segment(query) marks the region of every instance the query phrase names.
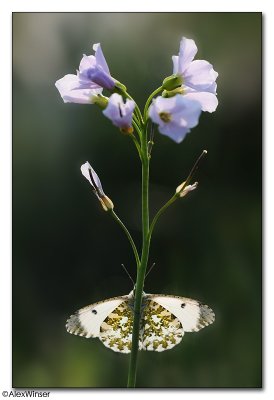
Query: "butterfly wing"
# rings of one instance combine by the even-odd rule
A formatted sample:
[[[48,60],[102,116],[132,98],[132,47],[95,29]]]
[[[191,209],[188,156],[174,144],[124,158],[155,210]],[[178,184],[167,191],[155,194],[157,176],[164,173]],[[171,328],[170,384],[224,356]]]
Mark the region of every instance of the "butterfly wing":
[[[161,352],[172,348],[181,342],[184,332],[182,325],[178,318],[169,310],[163,306],[153,298],[154,299],[145,300],[145,305],[143,310],[141,331],[142,349],[144,350]]]
[[[215,319],[215,315],[212,309],[206,305],[192,299],[177,296],[163,295],[148,295],[148,299],[152,300],[163,307],[177,317],[181,324],[185,332],[191,332],[198,331],[206,326],[213,323]]]
[[[116,352],[126,353],[130,353],[132,345],[133,316],[133,304],[131,300],[126,300],[120,304],[108,315],[101,325],[99,338],[105,346]],[[142,347],[142,342],[140,338],[139,343],[139,349],[143,348]]]
[[[103,322],[112,311],[116,308],[128,298],[128,296],[120,296],[96,303],[92,304],[81,309],[77,311],[67,320],[66,327],[67,331],[72,334],[83,336],[87,338],[100,336],[100,328]]]

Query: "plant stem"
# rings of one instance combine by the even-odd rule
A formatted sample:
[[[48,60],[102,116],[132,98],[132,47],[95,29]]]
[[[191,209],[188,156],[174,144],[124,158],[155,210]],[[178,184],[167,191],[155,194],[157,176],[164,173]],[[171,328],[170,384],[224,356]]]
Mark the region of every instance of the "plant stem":
[[[142,137],[142,130],[141,130],[139,125],[137,124],[135,120],[132,120],[132,125],[138,134],[140,141]]]
[[[135,145],[139,155],[139,156],[142,161],[142,157],[140,145],[137,139],[133,133],[129,135],[133,141]]]
[[[110,213],[112,216],[116,221],[121,226],[129,240],[130,243],[135,257],[137,268],[138,269],[140,265],[140,261],[137,249],[131,235],[126,227],[117,215],[112,209],[110,212]]]
[[[148,233],[149,233],[149,162],[146,131],[143,131],[141,146],[142,154],[142,224],[143,242],[140,266],[137,270],[137,279],[135,288],[134,305],[133,334],[132,332],[132,344],[128,377],[128,387],[135,387],[136,380],[137,362],[139,343],[139,337],[141,314],[142,298],[144,282],[149,254],[150,240]]]
[[[139,120],[140,123],[143,124],[143,120],[141,112],[137,104],[132,97],[133,96],[128,95],[130,94],[126,92],[124,92],[124,95],[129,99],[134,101],[135,103],[135,108],[134,112]]]
[[[162,86],[158,88],[152,92],[147,101],[145,105],[144,112],[144,120],[146,123],[147,119],[147,114],[149,106],[153,98],[154,97],[163,90]]]
[[[148,232],[149,240],[150,240],[155,225],[159,218],[168,207],[172,204],[180,197],[178,193],[175,193],[169,200],[157,213],[153,219],[153,220],[149,229],[149,234]],[[189,184],[199,165],[203,157],[207,154],[207,150],[203,150],[203,151],[198,158],[194,164],[189,174],[180,191],[181,192],[183,191],[185,187]]]
[[[155,225],[158,220],[158,219],[163,213],[178,197],[175,194],[174,196],[170,198],[170,200],[166,203],[164,205],[157,213],[154,217],[150,227],[148,237],[149,235],[149,239],[151,239],[152,233]]]

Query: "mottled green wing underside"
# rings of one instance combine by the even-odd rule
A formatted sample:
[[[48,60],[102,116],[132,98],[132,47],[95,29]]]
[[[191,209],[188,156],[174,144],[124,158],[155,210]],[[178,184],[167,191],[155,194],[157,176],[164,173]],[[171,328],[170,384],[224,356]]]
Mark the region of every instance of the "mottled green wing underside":
[[[144,309],[143,314],[141,331],[142,345],[142,350],[156,351],[161,352],[172,348],[181,342],[184,332],[182,325],[178,319],[169,311],[157,303],[150,299],[147,303]]]
[[[133,317],[133,313],[132,309],[128,306],[128,301],[125,301],[122,303],[109,314],[102,324],[100,328],[100,334],[99,338],[105,346],[116,352],[130,353],[132,344]],[[141,339],[139,345],[139,349],[141,349],[142,345]]]
[[[153,301],[148,301],[143,309],[141,321],[139,343],[139,350],[164,351],[172,348],[181,341],[184,333],[182,326],[178,319],[170,312],[160,305]],[[100,328],[100,334],[99,338],[105,346],[117,352],[130,353],[132,344],[133,314],[132,308],[128,306],[128,301],[125,301],[112,311],[104,321]]]
[[[139,345],[139,350],[155,351],[159,352],[167,350],[172,348],[181,342],[184,332],[195,332],[214,322],[215,315],[211,308],[195,300],[182,297],[165,295],[150,295],[145,294],[143,299],[140,324]],[[114,298],[90,305],[79,310],[68,319],[66,327],[69,333],[86,337],[99,337],[100,341],[107,347],[116,352],[127,353],[131,353],[132,342],[133,320],[133,296],[131,294]]]

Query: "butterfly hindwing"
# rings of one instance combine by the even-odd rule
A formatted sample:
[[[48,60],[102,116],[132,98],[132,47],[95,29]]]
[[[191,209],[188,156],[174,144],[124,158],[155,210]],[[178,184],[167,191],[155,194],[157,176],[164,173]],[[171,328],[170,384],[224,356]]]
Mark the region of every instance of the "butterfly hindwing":
[[[100,336],[100,327],[103,322],[111,312],[127,299],[128,296],[122,296],[113,298],[104,301],[92,304],[81,309],[77,311],[67,320],[66,327],[67,331],[72,334],[83,336],[87,338]]]
[[[192,299],[177,296],[161,295],[147,295],[149,299],[154,301],[172,313],[179,320],[182,325],[184,331],[189,332],[198,331],[208,325],[214,322],[215,318],[214,312],[208,306],[197,301]]]
[[[146,303],[143,312],[141,330],[140,334],[142,341],[142,349],[144,350],[161,352],[172,348],[176,345],[180,343],[184,334],[184,331],[181,323],[178,318],[156,301],[149,299]]]
[[[100,330],[100,334],[99,338],[105,346],[117,352],[130,353],[131,349],[132,341],[133,319],[133,309],[132,305],[128,300],[123,302],[110,313],[101,325]],[[139,339],[139,349],[143,348],[142,347],[142,343]]]
[[[214,322],[215,316],[213,311],[206,305],[192,299],[176,296],[169,295],[147,294],[143,294],[140,324],[139,343],[139,350],[144,350],[161,352],[172,348],[181,342],[184,332],[190,332],[197,331]],[[83,336],[87,338],[94,337],[98,337],[105,346],[116,352],[127,353],[131,353],[134,310],[134,294],[132,290],[128,295],[116,297],[87,306],[75,312],[67,321],[66,327],[68,332],[76,335]]]

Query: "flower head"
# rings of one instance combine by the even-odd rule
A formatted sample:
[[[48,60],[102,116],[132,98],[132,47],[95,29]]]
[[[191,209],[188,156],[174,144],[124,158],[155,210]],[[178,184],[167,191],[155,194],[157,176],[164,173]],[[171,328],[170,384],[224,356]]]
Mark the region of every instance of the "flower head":
[[[85,162],[81,167],[81,171],[85,178],[88,180],[92,187],[94,193],[100,202],[102,206],[105,211],[113,210],[114,206],[111,200],[105,194],[102,187],[100,180],[98,176],[94,170],[88,162]]]
[[[133,129],[132,126],[132,121],[133,111],[135,107],[135,103],[133,100],[127,99],[125,103],[124,102],[122,96],[116,93],[115,93],[110,96],[109,101],[107,106],[103,112],[104,115],[112,121],[114,125],[120,128],[123,132],[127,133],[131,133]]]
[[[153,100],[149,110],[149,115],[152,121],[158,125],[159,132],[164,135],[168,136],[176,142],[179,143],[183,140],[189,131],[198,124],[199,117],[201,113],[201,107],[198,101],[189,99],[178,94],[176,96],[169,98],[164,98],[160,96]]]
[[[216,110],[218,103],[216,92],[217,85],[215,81],[218,76],[218,74],[210,63],[204,60],[193,60],[197,52],[197,47],[194,40],[183,37],[180,43],[180,48],[178,56],[172,56],[173,64],[173,74],[182,77],[183,81],[182,85],[184,97],[189,99],[196,100],[200,103],[203,111],[212,112]]]
[[[110,72],[101,48],[100,44],[94,44],[93,47],[95,51],[95,55],[88,56],[84,55],[80,63],[79,70],[76,75],[72,74],[69,74],[58,80],[55,84],[60,94],[65,102],[69,102],[85,104],[94,103],[97,95],[102,93],[103,88],[110,90],[114,89],[115,85],[115,80],[111,77]]]
[[[78,75],[79,81],[80,79],[80,84],[84,86],[89,85],[99,88],[104,88],[110,90],[114,89],[115,85],[115,80],[111,77],[109,69],[101,48],[100,43],[92,45],[95,52],[95,56],[92,55],[88,56],[84,55],[80,63]]]

